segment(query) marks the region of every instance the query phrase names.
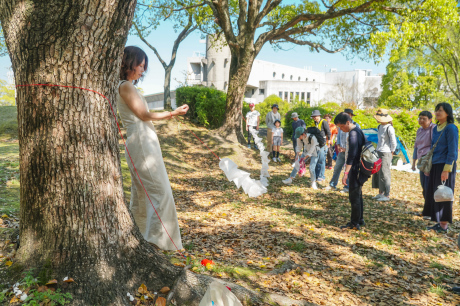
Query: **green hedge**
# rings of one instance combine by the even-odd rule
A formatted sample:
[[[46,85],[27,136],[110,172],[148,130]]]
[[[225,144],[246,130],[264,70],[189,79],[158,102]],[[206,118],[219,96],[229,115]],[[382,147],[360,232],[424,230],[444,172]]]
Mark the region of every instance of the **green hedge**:
[[[271,108],[273,104],[278,104],[279,108],[279,112],[281,115],[281,125],[283,126],[285,125],[285,121],[283,117],[283,116],[289,109],[289,103],[285,101],[282,100],[282,99],[275,95],[270,95],[262,102],[255,105],[255,109],[260,112],[260,124],[265,124],[265,119],[267,114],[272,110]]]
[[[292,109],[287,112],[285,116],[285,120],[286,124],[283,128],[285,135],[291,138],[293,134],[292,125],[293,120],[290,115],[294,112],[298,113],[299,119],[304,120],[307,126],[313,126],[315,122],[311,119],[311,115],[314,110],[319,110],[322,116],[329,114],[333,116],[342,111],[341,107],[335,103],[329,103],[314,107],[297,107]]]
[[[188,104],[190,108],[187,116],[191,121],[205,126],[209,128],[216,128],[221,126],[224,118],[226,106],[226,93],[213,88],[198,86],[191,87],[181,87],[176,89],[176,103],[178,107],[184,104]]]

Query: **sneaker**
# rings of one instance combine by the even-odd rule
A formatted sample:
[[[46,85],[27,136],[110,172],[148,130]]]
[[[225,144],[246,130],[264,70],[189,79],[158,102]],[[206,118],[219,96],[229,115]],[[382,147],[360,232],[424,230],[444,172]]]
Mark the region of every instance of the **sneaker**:
[[[345,187],[339,192],[342,193],[349,193],[349,188]]]
[[[380,198],[376,199],[376,201],[382,201],[383,202],[390,201],[390,198],[385,196],[381,196]]]
[[[326,168],[329,170],[333,169],[333,167],[331,166]]]
[[[247,148],[251,148],[251,145],[247,145]]]
[[[317,181],[320,182],[324,181],[324,179],[322,178],[318,178]]]
[[[276,157],[274,157],[271,159],[275,162],[277,162],[277,161]]]
[[[332,186],[328,186],[324,189],[327,191],[332,190],[332,191],[336,191],[337,189],[337,188]]]
[[[314,189],[318,189],[316,182],[312,182],[311,184],[311,188]]]
[[[437,224],[431,227],[427,227],[425,228],[429,231],[432,230],[438,233],[448,233],[448,229],[443,229],[438,222]]]
[[[280,158],[278,157],[277,156],[277,161],[280,162],[281,162]]]
[[[380,194],[377,195],[373,197],[372,198],[372,199],[377,200],[382,197],[384,197],[384,195]]]
[[[426,220],[431,220],[431,216],[423,216],[423,219]]]
[[[290,177],[287,179],[281,181],[284,183],[284,184],[289,185],[292,183],[292,178]]]
[[[453,287],[452,286],[451,291],[456,294],[460,294],[460,287]]]
[[[362,220],[359,222],[359,226],[361,227],[366,226],[366,224],[364,220]]]
[[[361,230],[360,229],[360,225],[358,224],[359,225],[354,225],[354,224],[350,222],[345,225],[340,227],[340,229],[344,230],[345,229]]]

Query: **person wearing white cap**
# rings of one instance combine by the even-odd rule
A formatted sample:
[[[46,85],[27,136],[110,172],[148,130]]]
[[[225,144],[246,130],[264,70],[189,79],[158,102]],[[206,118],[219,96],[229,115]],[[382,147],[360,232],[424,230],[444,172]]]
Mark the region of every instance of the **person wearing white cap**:
[[[250,145],[252,133],[251,135],[251,129],[254,129],[259,130],[260,117],[260,113],[256,110],[255,111],[255,106],[254,102],[249,104],[250,110],[246,115],[246,130],[248,133],[248,148],[251,148],[251,143]],[[255,143],[255,140],[253,138],[254,146],[257,150],[257,147]]]
[[[397,144],[395,130],[391,123],[393,119],[386,109],[378,109],[378,110],[374,117],[380,124],[378,127],[378,137],[377,152],[382,161],[381,170],[372,176],[372,188],[379,188],[379,194],[372,198],[378,201],[390,201],[391,172],[391,164],[394,152],[396,149]]]

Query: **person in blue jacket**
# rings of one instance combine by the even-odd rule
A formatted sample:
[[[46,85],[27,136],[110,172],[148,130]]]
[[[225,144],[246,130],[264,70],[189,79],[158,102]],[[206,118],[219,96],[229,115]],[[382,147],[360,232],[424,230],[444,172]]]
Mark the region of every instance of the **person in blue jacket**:
[[[444,183],[454,191],[455,187],[456,166],[456,162],[458,155],[458,128],[454,123],[454,119],[452,107],[449,103],[444,102],[437,105],[435,109],[435,117],[437,121],[436,127],[434,127],[432,136],[431,147],[436,146],[433,152],[432,161],[432,166],[429,176],[429,181],[427,186],[424,210],[423,215],[431,215],[431,221],[438,222],[433,226],[426,229],[431,230],[441,233],[448,233],[448,223],[452,223],[452,217],[453,201],[437,202],[434,199],[434,194],[438,187]]]

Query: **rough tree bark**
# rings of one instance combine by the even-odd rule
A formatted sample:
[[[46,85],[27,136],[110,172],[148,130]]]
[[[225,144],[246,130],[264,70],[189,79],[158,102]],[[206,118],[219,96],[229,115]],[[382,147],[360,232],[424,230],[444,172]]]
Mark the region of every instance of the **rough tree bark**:
[[[158,290],[164,286],[172,287],[176,305],[198,305],[212,278],[195,274],[172,265],[161,253],[157,253],[142,237],[124,201],[116,126],[108,102],[97,94],[79,89],[56,87],[32,86],[17,88],[18,121],[19,125],[21,201],[20,216],[20,234],[21,244],[14,263],[19,267],[32,268],[37,272],[44,267],[50,268],[54,278],[61,279],[68,275],[77,281],[67,289],[73,296],[73,305],[130,305],[125,293],[134,293],[142,282],[150,289]],[[115,104],[121,57],[136,4],[136,0],[50,0],[46,1],[0,0],[0,18],[15,76],[15,84],[55,84],[88,88],[103,93]],[[265,298],[237,285],[228,284],[240,299],[260,303]]]

